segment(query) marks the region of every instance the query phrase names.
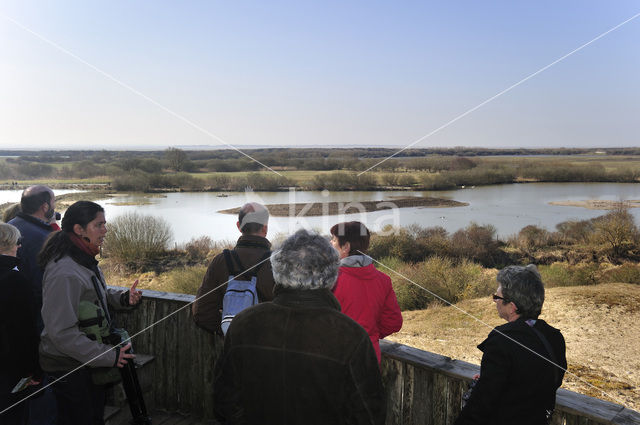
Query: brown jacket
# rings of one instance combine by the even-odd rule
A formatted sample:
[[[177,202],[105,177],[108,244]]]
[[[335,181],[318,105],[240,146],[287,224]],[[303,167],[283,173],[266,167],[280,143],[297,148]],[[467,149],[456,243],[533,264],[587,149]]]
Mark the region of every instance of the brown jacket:
[[[230,274],[223,253],[216,255],[211,262],[203,279],[202,286],[198,289],[196,301],[192,305],[193,318],[196,324],[211,333],[223,334],[220,327],[222,304]],[[270,250],[271,244],[266,238],[253,235],[244,235],[239,238],[234,249],[237,253],[243,266],[248,269],[258,264]],[[272,301],[274,282],[270,260],[268,260],[258,266],[257,279],[257,289],[259,302]],[[242,280],[251,280],[249,275],[238,278]],[[239,270],[241,268],[234,263]]]

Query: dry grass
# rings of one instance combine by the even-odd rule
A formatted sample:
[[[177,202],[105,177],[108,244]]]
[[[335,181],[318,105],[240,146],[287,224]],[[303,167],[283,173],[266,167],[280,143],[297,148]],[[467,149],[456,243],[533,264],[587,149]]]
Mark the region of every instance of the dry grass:
[[[635,410],[640,410],[640,285],[615,283],[589,286],[551,288],[547,290],[546,300],[541,318],[562,331],[566,341],[569,373],[565,375],[563,388],[622,404]],[[492,327],[504,323],[496,314],[494,303],[488,298],[463,301],[456,306],[486,323],[485,325],[452,307],[436,306],[426,310],[405,312],[403,330],[387,339],[476,364],[480,363],[481,353],[476,347],[487,335]]]

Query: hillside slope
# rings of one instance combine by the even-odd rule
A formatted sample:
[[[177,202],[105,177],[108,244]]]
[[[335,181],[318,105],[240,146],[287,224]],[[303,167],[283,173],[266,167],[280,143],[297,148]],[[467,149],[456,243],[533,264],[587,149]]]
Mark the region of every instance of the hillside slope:
[[[622,404],[640,412],[640,285],[619,284],[551,288],[546,290],[546,298],[541,318],[562,331],[566,340],[569,371],[565,376],[563,388]],[[493,300],[487,298],[464,301],[453,307],[435,307],[425,310],[403,312],[404,322],[402,331],[387,338],[390,340],[472,363],[480,364],[481,353],[476,347],[488,334],[491,328],[504,322],[497,315]],[[486,323],[481,323],[456,308],[461,309]]]

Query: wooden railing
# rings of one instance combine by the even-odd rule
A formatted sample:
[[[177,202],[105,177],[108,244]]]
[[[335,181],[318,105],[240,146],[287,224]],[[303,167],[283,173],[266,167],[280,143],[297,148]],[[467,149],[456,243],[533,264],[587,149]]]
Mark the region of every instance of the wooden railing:
[[[195,298],[191,295],[167,293],[145,290],[143,303],[137,310],[117,315],[118,325],[126,328],[133,337],[133,345],[137,352],[155,356],[155,375],[153,390],[156,406],[169,410],[186,412],[206,419],[213,417],[213,375],[214,363],[222,348],[222,339],[211,335],[194,325],[191,314],[190,304]],[[381,368],[387,394],[387,425],[403,424],[444,425],[452,424],[460,411],[461,397],[475,373],[479,373],[479,366],[403,345],[381,340],[382,360]],[[615,404],[561,389],[558,393],[553,423],[570,425],[613,424],[640,424],[640,413]]]

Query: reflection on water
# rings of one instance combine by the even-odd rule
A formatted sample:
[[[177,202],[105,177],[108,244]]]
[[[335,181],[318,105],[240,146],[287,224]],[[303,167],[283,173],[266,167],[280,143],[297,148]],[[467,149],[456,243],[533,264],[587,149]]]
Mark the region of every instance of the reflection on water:
[[[271,238],[279,233],[289,234],[301,227],[313,228],[326,234],[331,226],[339,221],[360,220],[372,229],[378,231],[388,224],[405,226],[416,223],[424,227],[441,226],[451,233],[472,223],[495,225],[500,237],[508,236],[531,224],[554,230],[556,224],[571,219],[589,219],[603,214],[607,211],[564,206],[548,205],[552,201],[576,201],[593,199],[614,201],[640,199],[640,184],[599,183],[538,183],[504,185],[470,188],[455,191],[405,192],[390,191],[368,192],[316,192],[302,191],[273,193],[269,192],[227,193],[227,197],[218,197],[219,193],[169,193],[162,197],[145,197],[141,195],[126,195],[99,201],[105,208],[108,221],[122,214],[132,211],[162,217],[170,223],[173,229],[175,242],[184,243],[195,237],[206,235],[215,240],[235,240],[239,235],[236,225],[237,217],[233,215],[221,214],[216,211],[237,207],[249,201],[255,201],[267,204],[284,203],[327,202],[355,202],[368,200],[391,201],[395,198],[410,196],[429,196],[446,198],[469,203],[467,207],[445,208],[410,208],[342,216],[302,217],[271,217],[268,234]],[[18,202],[21,191],[0,191],[0,202]],[[630,209],[636,219],[640,218],[640,208]],[[134,205],[144,198],[144,205]],[[6,192],[13,192],[10,197]]]

